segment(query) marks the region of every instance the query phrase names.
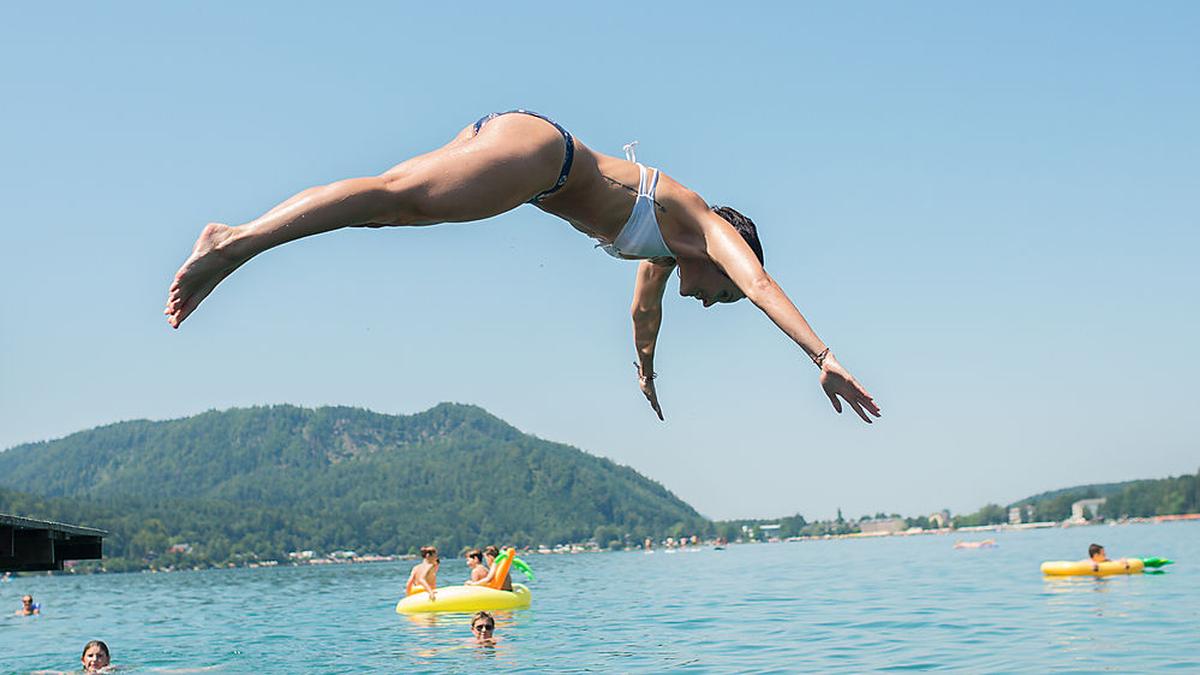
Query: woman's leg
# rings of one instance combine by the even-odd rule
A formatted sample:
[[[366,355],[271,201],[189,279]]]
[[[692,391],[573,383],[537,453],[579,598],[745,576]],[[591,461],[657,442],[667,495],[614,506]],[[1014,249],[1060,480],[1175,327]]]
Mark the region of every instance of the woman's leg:
[[[541,120],[524,115],[506,115],[490,121],[476,137],[468,126],[449,145],[407,161],[378,176],[349,179],[302,191],[255,220],[236,228],[213,222],[204,228],[190,256],[174,277],[164,312],[176,329],[222,280],[252,257],[268,249],[306,236],[354,226],[408,226],[479,220],[511,210],[554,183],[560,169],[565,145],[555,127]]]

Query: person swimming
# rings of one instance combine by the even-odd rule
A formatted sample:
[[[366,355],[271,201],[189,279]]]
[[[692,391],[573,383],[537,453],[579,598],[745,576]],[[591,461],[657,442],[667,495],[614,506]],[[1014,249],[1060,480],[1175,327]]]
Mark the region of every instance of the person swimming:
[[[16,615],[23,616],[40,615],[40,605],[34,602],[33,597],[27,593],[21,599],[21,607],[15,611]]]
[[[466,582],[469,586],[473,582],[477,582],[487,577],[488,571],[488,567],[483,564],[483,555],[481,551],[477,549],[471,549],[466,554],[466,563],[470,571],[470,579]]]
[[[494,577],[498,570],[495,561],[500,554],[499,549],[495,546],[487,546],[484,550],[484,554],[488,567],[487,574],[482,578],[476,581],[468,581],[467,585],[488,585],[493,581]],[[499,590],[509,591],[513,591],[511,569],[505,573],[506,574]]]
[[[97,673],[109,668],[111,659],[109,649],[104,641],[96,640],[92,640],[85,645],[81,657],[81,661],[84,673]]]
[[[164,312],[171,327],[178,328],[225,278],[258,254],[294,240],[347,227],[411,227],[482,220],[530,203],[597,241],[613,256],[638,261],[631,315],[639,388],[660,420],[664,417],[656,390],[654,365],[666,285],[675,271],[679,274],[679,295],[697,299],[705,307],[749,298],[819,368],[818,382],[838,414],[846,402],[865,423],[882,414],[877,403],[838,360],[763,266],[763,251],[754,222],[729,206],[709,206],[700,196],[666,174],[638,163],[631,143],[623,160],[596,152],[546,116],[520,109],[488,115],[462,129],[447,145],[405,161],[377,176],[353,178],[304,190],[240,227],[211,222],[203,229],[170,286]]]
[[[410,595],[416,592],[418,588],[423,589],[428,594],[430,601],[436,601],[436,583],[437,572],[440,565],[440,559],[436,548],[432,546],[426,546],[419,549],[423,561],[412,567],[406,586],[406,594]]]
[[[486,611],[478,611],[473,615],[470,625],[473,636],[478,643],[485,644],[494,644],[498,640],[495,636],[495,620],[492,614]]]

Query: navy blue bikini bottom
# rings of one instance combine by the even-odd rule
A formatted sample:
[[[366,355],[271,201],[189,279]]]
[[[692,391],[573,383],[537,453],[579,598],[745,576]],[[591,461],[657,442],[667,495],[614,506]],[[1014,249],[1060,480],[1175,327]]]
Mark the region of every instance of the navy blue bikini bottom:
[[[558,179],[552,187],[534,196],[528,203],[536,204],[546,197],[558,191],[566,182],[573,163],[575,148],[572,134],[552,119],[538,113],[522,109],[516,109],[503,112],[494,112],[481,118],[474,123],[474,131],[476,135],[486,123],[502,115],[518,113],[533,116],[552,124],[563,136],[565,143],[565,151],[564,158]]]

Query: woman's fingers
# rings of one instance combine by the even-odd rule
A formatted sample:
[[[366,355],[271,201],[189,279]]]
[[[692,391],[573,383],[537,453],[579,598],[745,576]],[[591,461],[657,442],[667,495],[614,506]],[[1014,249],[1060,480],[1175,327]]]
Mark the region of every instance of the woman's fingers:
[[[827,395],[831,402],[836,412],[840,414],[842,411],[841,403],[838,399],[836,394],[827,392]]]
[[[657,398],[656,390],[652,382],[653,381],[647,381],[642,390],[644,394],[660,421],[665,421],[662,411]]]
[[[859,402],[854,399],[847,399],[847,401],[855,412],[856,412],[863,421],[869,424],[873,423],[871,419],[867,416]]]
[[[842,401],[851,406],[855,413],[865,422],[869,424],[873,422],[868,413],[876,417],[881,417],[880,409],[871,396],[855,379],[843,370],[831,370],[823,371],[821,379],[822,387],[834,408],[838,413],[842,413]]]
[[[853,382],[858,396],[858,400],[864,408],[877,417],[881,416],[880,408],[867,391],[860,385],[856,382]]]

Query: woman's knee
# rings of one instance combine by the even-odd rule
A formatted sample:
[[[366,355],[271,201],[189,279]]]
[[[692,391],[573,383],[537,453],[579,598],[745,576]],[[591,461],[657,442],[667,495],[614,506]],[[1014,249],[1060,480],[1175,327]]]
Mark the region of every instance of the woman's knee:
[[[378,196],[382,211],[379,215],[380,221],[390,225],[418,225],[433,224],[440,221],[430,211],[428,207],[427,191],[418,178],[406,171],[398,171],[377,177],[378,184],[374,189]]]

